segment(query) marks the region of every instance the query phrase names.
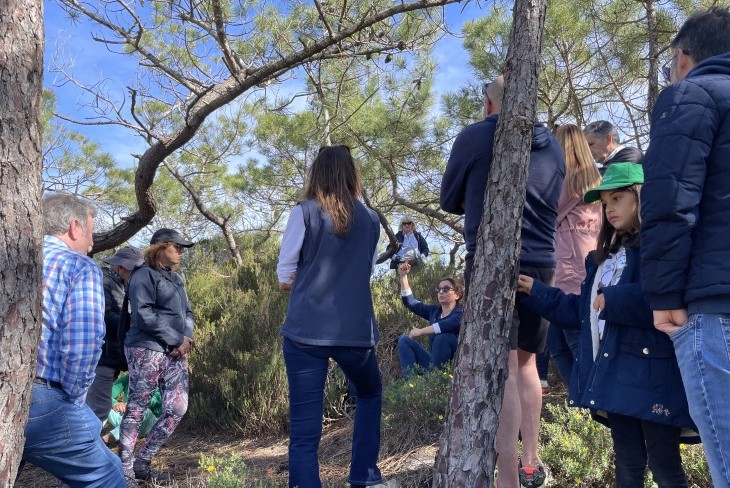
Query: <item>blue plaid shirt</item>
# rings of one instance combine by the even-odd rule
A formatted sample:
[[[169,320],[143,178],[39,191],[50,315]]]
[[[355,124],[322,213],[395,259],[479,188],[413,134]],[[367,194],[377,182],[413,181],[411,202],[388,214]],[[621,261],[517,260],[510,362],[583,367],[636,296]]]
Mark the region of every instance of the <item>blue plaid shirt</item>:
[[[87,391],[93,380],[105,333],[103,279],[101,269],[91,258],[73,251],[60,239],[46,234],[44,238],[44,282],[42,331],[36,376],[47,380],[59,382],[71,401],[80,406],[84,404]]]

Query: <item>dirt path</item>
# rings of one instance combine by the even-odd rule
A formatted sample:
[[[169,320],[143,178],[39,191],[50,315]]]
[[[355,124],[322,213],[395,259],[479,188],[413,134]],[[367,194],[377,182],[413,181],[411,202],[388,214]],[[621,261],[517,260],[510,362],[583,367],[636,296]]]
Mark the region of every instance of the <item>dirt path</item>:
[[[206,488],[209,474],[205,468],[200,466],[201,455],[223,458],[236,453],[258,474],[257,479],[271,481],[273,486],[286,486],[288,472],[287,459],[288,437],[284,435],[275,437],[247,438],[234,433],[207,432],[188,428],[184,420],[167,445],[161,449],[154,461],[156,468],[166,470],[173,475],[174,483],[167,485],[176,488]],[[324,488],[350,488],[346,482],[351,453],[352,417],[344,417],[325,422],[319,454],[321,476]],[[378,464],[386,480],[396,480],[398,488],[419,488],[430,487],[431,472],[436,452],[436,445],[422,445],[389,457],[381,457]],[[61,485],[57,480],[38,468],[27,466],[15,486],[19,488],[54,488]],[[564,402],[565,390],[558,386],[552,393],[544,396],[544,403]]]
[[[180,488],[201,488],[207,486],[206,480],[209,476],[206,469],[200,467],[201,454],[214,457],[225,457],[236,453],[258,474],[257,479],[270,481],[286,487],[287,475],[287,456],[288,438],[284,436],[255,439],[245,439],[238,435],[200,432],[189,429],[183,425],[175,433],[168,444],[161,449],[154,461],[156,468],[170,471],[175,481],[170,486]],[[324,488],[342,488],[346,486],[349,462],[352,423],[351,419],[341,419],[325,425],[320,451],[320,470]],[[400,488],[412,487],[416,488],[430,477],[430,470],[435,454],[435,446],[424,446],[409,453],[382,459],[379,464],[386,479],[398,479]],[[42,470],[28,465],[15,485],[18,488],[59,488],[60,483]]]

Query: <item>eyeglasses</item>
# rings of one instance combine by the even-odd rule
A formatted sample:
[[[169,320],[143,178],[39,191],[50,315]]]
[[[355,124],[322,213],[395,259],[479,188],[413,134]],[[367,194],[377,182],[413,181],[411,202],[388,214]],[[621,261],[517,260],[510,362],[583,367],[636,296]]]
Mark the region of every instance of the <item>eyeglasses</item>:
[[[413,225],[413,222],[402,222],[402,225]]]
[[[449,293],[449,292],[454,290],[454,288],[448,286],[444,286],[442,287],[436,287],[436,292],[439,293]]]
[[[185,251],[185,247],[179,244],[174,244],[174,247],[176,251],[180,254],[183,254]]]
[[[351,148],[347,145],[333,145],[331,146],[323,146],[319,148],[318,153],[318,154],[322,152],[323,150],[333,148],[341,148],[346,150],[349,155],[351,152]]]

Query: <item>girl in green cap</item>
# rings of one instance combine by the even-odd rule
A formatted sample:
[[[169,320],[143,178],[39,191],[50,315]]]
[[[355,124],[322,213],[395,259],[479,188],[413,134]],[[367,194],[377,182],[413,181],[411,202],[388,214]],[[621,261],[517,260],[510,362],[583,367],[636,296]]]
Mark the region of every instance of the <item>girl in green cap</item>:
[[[694,429],[672,343],[668,336],[654,328],[652,311],[640,285],[639,219],[640,195],[643,173],[640,165],[629,163],[616,163],[608,167],[599,186],[586,192],[583,199],[587,204],[600,199],[603,206],[603,220],[596,249],[586,258],[586,278],[581,287],[580,295],[568,294],[523,275],[519,275],[518,290],[523,304],[545,318],[581,332],[576,361],[569,384],[569,406],[589,408],[594,419],[610,427],[615,455],[616,487],[621,488],[643,488],[647,461],[655,482],[660,488],[687,487],[687,480],[682,466],[679,445],[684,429]],[[693,431],[693,436],[683,440],[698,442]]]

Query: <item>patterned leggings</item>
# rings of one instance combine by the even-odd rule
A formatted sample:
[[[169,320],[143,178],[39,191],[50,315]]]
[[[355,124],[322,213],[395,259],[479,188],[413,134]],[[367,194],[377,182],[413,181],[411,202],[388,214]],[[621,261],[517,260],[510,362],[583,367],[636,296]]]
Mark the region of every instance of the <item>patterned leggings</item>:
[[[137,347],[124,347],[129,366],[129,388],[127,409],[121,424],[120,447],[120,455],[124,470],[132,470],[135,446],[139,433],[140,425],[155,389],[159,386],[162,399],[162,414],[151,430],[139,452],[139,459],[149,462],[155,454],[177,427],[187,409],[188,403],[189,380],[187,359],[171,357],[159,352]]]

